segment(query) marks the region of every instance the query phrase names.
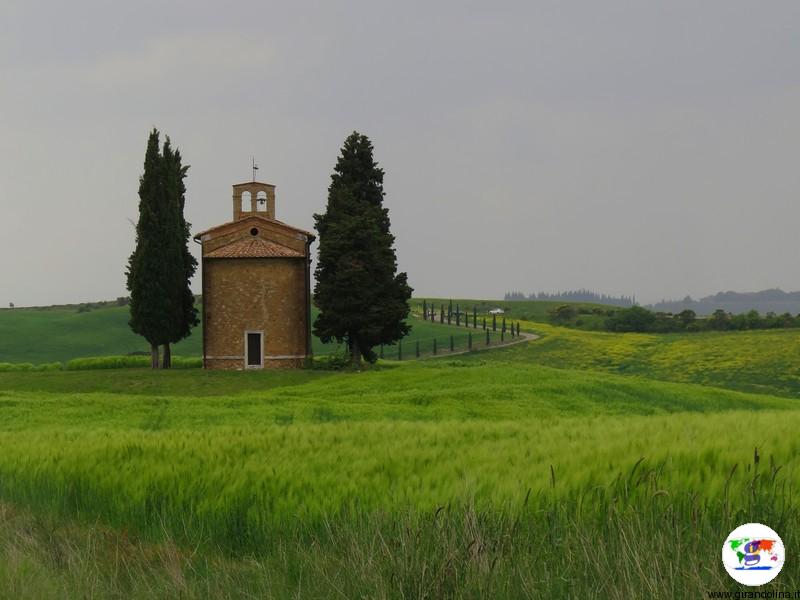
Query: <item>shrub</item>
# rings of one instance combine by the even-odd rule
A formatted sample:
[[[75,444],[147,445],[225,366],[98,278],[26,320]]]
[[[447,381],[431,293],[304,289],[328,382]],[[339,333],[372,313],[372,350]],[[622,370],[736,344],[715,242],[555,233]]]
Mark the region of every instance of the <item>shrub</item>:
[[[53,362],[49,363],[45,363],[41,364],[35,366],[33,370],[36,371],[58,371],[63,370],[64,366],[61,362]]]
[[[48,371],[63,370],[63,365],[59,362],[54,362],[52,363],[46,363],[35,365],[31,363],[0,363],[0,372],[27,371]]]
[[[311,365],[312,369],[327,370],[345,370],[351,366],[351,357],[345,348],[329,354],[319,356],[315,356]]]
[[[550,317],[553,322],[562,323],[569,321],[575,318],[577,314],[576,308],[568,304],[564,304],[556,307],[550,311]]]
[[[19,371],[26,371],[33,370],[34,365],[30,363],[0,363],[0,372]]]
[[[656,315],[652,312],[640,306],[634,306],[630,308],[619,310],[616,314],[607,320],[606,326],[610,331],[623,332],[645,332],[650,331],[656,321]]]
[[[107,356],[105,357],[90,357],[73,359],[67,362],[66,367],[67,370],[122,369],[120,368],[149,368],[151,364],[149,356]],[[198,357],[184,357],[172,356],[172,367],[177,369],[198,368],[202,367],[202,359]]]

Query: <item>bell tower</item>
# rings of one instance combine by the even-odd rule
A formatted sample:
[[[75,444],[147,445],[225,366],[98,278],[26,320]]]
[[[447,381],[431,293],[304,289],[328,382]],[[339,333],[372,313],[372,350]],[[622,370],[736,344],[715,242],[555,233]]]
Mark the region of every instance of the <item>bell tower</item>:
[[[237,221],[243,218],[255,215],[263,216],[275,220],[275,185],[253,181],[233,185],[233,220]]]

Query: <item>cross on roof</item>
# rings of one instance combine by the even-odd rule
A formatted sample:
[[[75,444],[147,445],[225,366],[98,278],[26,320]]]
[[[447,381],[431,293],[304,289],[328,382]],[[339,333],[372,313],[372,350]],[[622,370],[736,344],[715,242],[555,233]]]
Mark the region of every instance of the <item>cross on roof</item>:
[[[252,161],[253,181],[254,183],[256,180],[256,171],[260,168],[256,164],[254,160],[254,157],[252,157]]]

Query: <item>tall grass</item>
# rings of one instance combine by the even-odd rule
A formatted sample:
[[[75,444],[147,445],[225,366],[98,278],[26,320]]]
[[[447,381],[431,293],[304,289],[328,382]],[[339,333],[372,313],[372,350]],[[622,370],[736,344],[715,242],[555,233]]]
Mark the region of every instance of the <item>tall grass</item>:
[[[798,506],[777,466],[748,464],[748,477],[726,484],[726,495],[714,500],[704,499],[699,490],[676,492],[661,480],[661,470],[637,464],[616,475],[610,485],[565,498],[558,495],[558,477],[552,477],[548,488],[484,510],[471,501],[443,504],[432,510],[362,511],[328,517],[314,524],[296,520],[275,531],[257,553],[242,555],[243,548],[215,548],[202,530],[190,530],[179,539],[168,533],[156,543],[91,524],[83,525],[50,516],[35,516],[0,506],[0,596],[37,598],[84,597],[89,589],[98,597],[157,598],[311,597],[316,598],[673,598],[704,597],[711,591],[745,591],[727,576],[718,558],[725,536],[743,521],[767,522],[780,532],[787,549],[800,544]],[[759,590],[764,593],[800,588],[800,570],[788,560],[778,581]],[[738,509],[729,502],[732,497],[747,499]]]
[[[706,502],[723,499],[733,464],[744,465],[757,443],[764,459],[784,466],[780,476],[793,483],[800,467],[800,414],[792,401],[705,388],[526,366],[448,360],[417,363],[362,374],[286,377],[265,373],[235,378],[251,384],[234,395],[181,396],[181,382],[198,378],[195,373],[143,373],[129,382],[137,390],[146,379],[166,384],[138,393],[0,391],[0,498],[43,511],[111,524],[154,537],[164,532],[201,531],[218,546],[263,549],[287,525],[298,522],[315,527],[329,519],[379,511],[395,515],[411,507],[423,513],[448,503],[472,502],[478,511],[491,511],[514,502],[530,489],[534,495],[548,490],[554,477],[559,500],[584,505],[594,489],[605,489],[644,456],[641,468],[658,469],[660,481],[672,496],[695,492]],[[76,381],[72,373],[30,374],[26,378],[59,378],[66,390]],[[218,393],[224,391],[228,374],[203,374],[204,379],[219,382]],[[740,466],[729,482],[740,484],[750,475]],[[733,499],[732,510],[747,507],[746,498]]]
[[[730,446],[722,427],[733,437],[745,440],[750,427],[742,424],[742,414],[733,413],[711,427],[704,427],[702,414],[692,419],[641,417],[614,424],[603,419],[595,423],[608,433],[594,432],[587,422],[564,423],[538,432],[535,422],[457,425],[413,424],[391,427],[368,424],[302,426],[279,418],[273,427],[258,431],[235,427],[197,434],[186,431],[159,432],[165,418],[157,412],[142,424],[144,431],[43,432],[38,435],[3,434],[0,438],[0,495],[8,501],[69,517],[101,521],[156,538],[165,528],[173,535],[201,531],[221,547],[263,550],[279,532],[296,521],[315,527],[330,518],[345,518],[379,509],[395,515],[408,506],[425,513],[443,504],[471,501],[478,510],[487,511],[512,503],[530,488],[536,496],[546,491],[554,478],[557,500],[587,507],[588,519],[607,493],[618,496],[619,473],[631,470],[639,458],[646,457],[641,469],[658,474],[657,483],[672,497],[695,493],[699,502],[721,503],[726,497],[726,486],[742,487],[753,475],[741,466],[752,448]],[[797,492],[798,455],[796,442],[774,440],[762,449],[775,465],[783,465],[779,482],[786,487],[786,498]],[[785,438],[800,426],[800,417],[787,418],[777,427],[775,413],[765,413],[752,420],[751,425]],[[753,500],[749,495],[728,498],[730,513],[750,514]],[[691,444],[691,434],[707,437],[701,444]],[[336,416],[320,411],[319,420]]]

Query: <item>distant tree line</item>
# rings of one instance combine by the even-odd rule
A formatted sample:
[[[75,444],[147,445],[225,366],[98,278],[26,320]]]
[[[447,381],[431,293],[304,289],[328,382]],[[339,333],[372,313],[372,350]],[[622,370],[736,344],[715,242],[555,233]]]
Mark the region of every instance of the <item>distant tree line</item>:
[[[699,318],[693,310],[687,309],[676,314],[663,312],[655,312],[640,306],[634,306],[626,309],[615,310],[605,322],[605,330],[617,332],[648,332],[657,333],[713,331],[735,331],[769,329],[780,329],[800,327],[800,315],[794,316],[788,313],[778,315],[771,311],[763,315],[754,310],[741,314],[732,314],[721,309],[716,310],[709,317]],[[553,320],[557,321],[558,317],[553,314]]]
[[[659,312],[670,312],[676,314],[687,309],[693,310],[699,315],[711,315],[714,311],[719,309],[736,314],[745,313],[751,310],[756,310],[763,314],[770,312],[779,314],[800,312],[800,292],[785,292],[779,289],[769,289],[756,292],[722,292],[697,299],[687,296],[680,300],[666,300],[647,306],[652,310]]]
[[[603,304],[624,307],[628,307],[636,305],[635,296],[629,297],[624,295],[618,296],[612,296],[605,294],[600,294],[586,289],[552,293],[540,292],[526,295],[519,291],[507,292],[504,297],[505,301],[548,301],[581,302]]]
[[[549,315],[552,322],[562,325],[579,325],[583,324],[579,317],[583,315],[610,316],[615,314],[615,309],[605,309],[601,307],[594,307],[578,306],[571,304],[563,304],[555,307],[549,311]]]

